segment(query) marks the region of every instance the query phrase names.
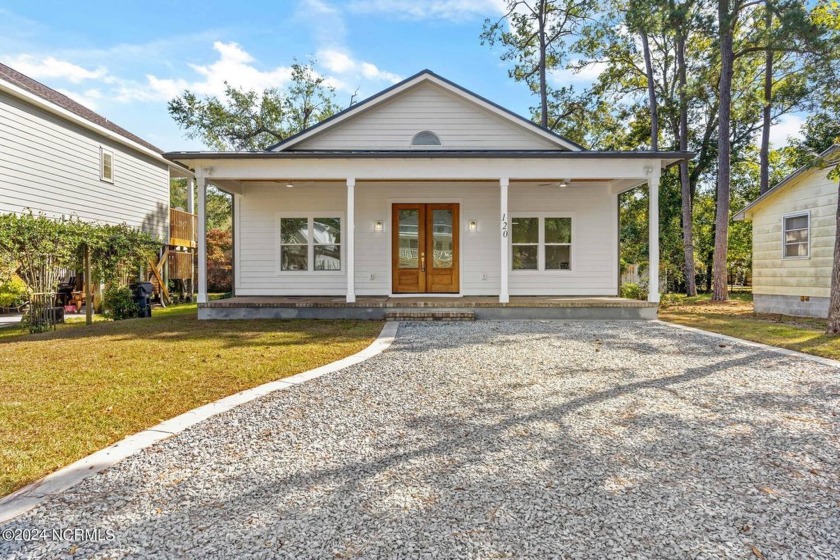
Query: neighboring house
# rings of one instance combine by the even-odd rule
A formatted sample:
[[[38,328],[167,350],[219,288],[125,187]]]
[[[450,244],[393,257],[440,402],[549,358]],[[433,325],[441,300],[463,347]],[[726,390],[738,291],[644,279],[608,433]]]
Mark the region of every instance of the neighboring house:
[[[169,239],[169,177],[192,177],[187,170],[163,158],[161,150],[62,94],[0,63],[0,213],[31,211],[55,217],[76,216],[83,220],[114,224],[125,223],[142,229],[168,243]]]
[[[836,164],[825,168],[805,167],[797,170],[735,215],[735,219],[751,221],[753,236],[753,265],[752,284],[755,311],[761,313],[777,313],[800,316],[827,317],[829,303],[835,239],[838,187],[837,180],[827,178]],[[820,156],[828,161],[836,160],[840,153],[840,145],[835,145]]]
[[[197,172],[199,229],[203,230],[203,201],[209,183],[234,196],[234,299],[247,303],[241,296],[266,296],[262,310],[228,313],[205,305],[200,316],[269,316],[270,296],[333,296],[340,296],[348,308],[361,306],[373,296],[490,296],[502,307],[514,296],[584,296],[617,297],[619,288],[618,195],[645,183],[651,188],[650,238],[652,274],[649,302],[658,302],[658,186],[662,169],[689,157],[691,153],[590,151],[431,72],[425,71],[261,152],[178,152],[165,155]],[[199,272],[199,302],[207,302],[205,275]],[[199,269],[205,271],[205,247],[199,234]]]

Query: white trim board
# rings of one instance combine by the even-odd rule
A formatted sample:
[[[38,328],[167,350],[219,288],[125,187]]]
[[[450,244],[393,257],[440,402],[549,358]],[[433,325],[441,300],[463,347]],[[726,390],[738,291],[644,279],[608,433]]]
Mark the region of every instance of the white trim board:
[[[187,412],[130,436],[67,466],[5,497],[0,500],[0,525],[7,522],[39,505],[53,495],[59,494],[83,481],[87,478],[108,468],[120,461],[212,417],[274,392],[292,387],[365,361],[385,351],[393,342],[398,329],[399,322],[386,322],[381,332],[371,345],[356,354],[311,370],[245,390]]]

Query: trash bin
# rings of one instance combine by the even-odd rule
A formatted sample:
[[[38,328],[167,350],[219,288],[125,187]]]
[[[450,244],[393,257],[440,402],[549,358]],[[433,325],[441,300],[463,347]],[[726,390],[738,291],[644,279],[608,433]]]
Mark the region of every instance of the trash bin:
[[[139,310],[138,316],[141,318],[147,318],[151,317],[151,305],[150,301],[154,291],[153,284],[150,282],[139,282],[129,286],[134,295],[134,301],[137,305]]]

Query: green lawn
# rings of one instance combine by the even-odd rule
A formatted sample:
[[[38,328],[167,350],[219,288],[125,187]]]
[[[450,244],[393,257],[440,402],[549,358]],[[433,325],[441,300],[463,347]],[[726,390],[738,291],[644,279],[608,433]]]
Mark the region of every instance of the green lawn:
[[[0,328],[0,496],[8,493],[124,437],[196,407],[247,388],[314,368],[360,351],[372,342],[383,326],[380,322],[358,321],[255,320],[251,321],[197,321],[195,304],[154,310],[154,318],[115,322],[101,321],[87,327],[82,323],[62,325],[54,332],[30,335],[15,327]]]
[[[752,298],[750,293],[733,293],[730,301],[721,303],[711,302],[709,294],[690,298],[679,298],[672,302],[664,302],[659,311],[659,319],[731,336],[833,359],[840,359],[840,338],[824,335],[826,324],[824,319],[801,318],[774,314],[758,314],[753,311]]]

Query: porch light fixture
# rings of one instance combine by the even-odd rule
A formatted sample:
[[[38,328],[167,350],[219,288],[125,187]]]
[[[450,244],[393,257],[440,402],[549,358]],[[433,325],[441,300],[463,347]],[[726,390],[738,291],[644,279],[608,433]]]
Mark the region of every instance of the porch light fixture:
[[[564,188],[568,187],[568,183],[566,180],[562,180],[556,184],[560,188]]]
[[[384,228],[383,223],[381,220],[376,220],[374,223],[374,231],[377,232],[382,232]]]
[[[468,223],[468,228],[467,228],[469,232],[476,232],[477,230],[477,221],[475,220],[469,220]]]
[[[295,186],[291,183],[286,183],[285,187],[286,186],[288,188],[292,188]]]

